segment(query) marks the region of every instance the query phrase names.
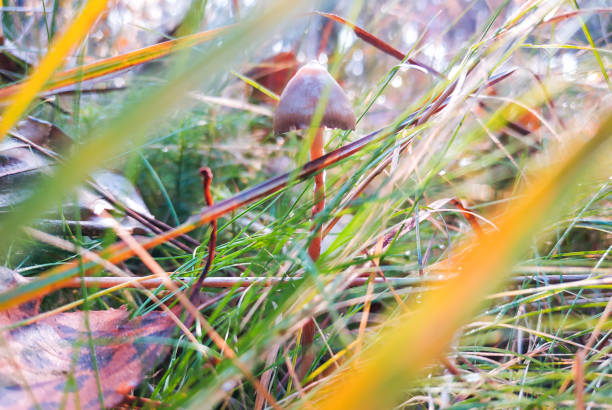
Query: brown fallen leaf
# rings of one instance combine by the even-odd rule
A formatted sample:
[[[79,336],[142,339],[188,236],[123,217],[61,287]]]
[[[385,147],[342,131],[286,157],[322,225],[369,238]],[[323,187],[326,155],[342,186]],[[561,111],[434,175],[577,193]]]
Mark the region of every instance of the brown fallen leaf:
[[[29,408],[101,408],[96,377],[99,377],[104,407],[116,406],[141,382],[143,378],[169,350],[169,345],[162,342],[171,336],[176,326],[166,313],[155,311],[130,320],[126,307],[101,311],[81,311],[57,314],[28,325],[10,328],[15,323],[38,313],[39,301],[33,301],[0,313],[0,409]],[[0,267],[0,292],[26,284],[28,280],[10,269]],[[86,313],[88,317],[98,370],[96,375],[88,340],[88,333],[85,322]]]
[[[281,52],[273,56],[264,60],[246,72],[246,75],[259,83],[276,94],[280,94],[291,77],[297,72],[298,62],[293,52]],[[250,94],[250,100],[257,102],[263,102],[274,105],[277,102],[258,90],[248,87]]]
[[[68,148],[72,143],[72,139],[60,128],[54,124],[49,122],[29,115],[28,117],[19,122],[13,131],[31,142],[40,146],[51,149],[57,152],[61,152]]]

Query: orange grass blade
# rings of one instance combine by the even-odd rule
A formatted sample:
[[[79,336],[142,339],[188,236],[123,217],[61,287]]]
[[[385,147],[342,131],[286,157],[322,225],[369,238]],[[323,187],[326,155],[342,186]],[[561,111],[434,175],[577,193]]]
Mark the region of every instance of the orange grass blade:
[[[37,68],[33,73],[26,81],[12,100],[11,104],[2,115],[0,122],[0,139],[2,139],[18,120],[27,109],[29,105],[55,71],[62,63],[66,57],[85,37],[96,20],[106,7],[108,0],[89,0],[79,15],[72,23],[52,44],[47,54],[42,60]]]
[[[314,13],[344,25],[352,29],[355,35],[367,43],[373,46],[387,54],[394,57],[400,61],[404,59],[406,55],[392,46],[364,29],[345,19],[335,14],[322,12],[316,12]],[[414,65],[422,68],[431,74],[441,78],[445,78],[445,76],[430,66],[414,59],[408,58],[407,62]]]
[[[612,8],[595,8],[593,9],[581,9],[575,10],[557,15],[550,18],[540,23],[540,25],[543,25],[556,23],[575,17],[579,15],[600,14],[607,14],[612,13]]]
[[[84,81],[92,80],[128,69],[160,58],[181,50],[203,43],[219,36],[232,26],[226,26],[210,30],[159,43],[133,51],[60,72],[52,76],[38,92],[49,92]],[[7,101],[24,87],[24,83],[19,83],[0,89],[0,104]]]
[[[369,349],[364,352],[360,366],[345,366],[324,386],[315,393],[317,408],[326,409],[350,408],[355,409],[388,408],[396,404],[407,384],[418,376],[445,351],[457,331],[479,307],[485,295],[496,289],[503,282],[515,260],[532,244],[531,239],[556,214],[562,210],[564,203],[575,191],[579,178],[597,170],[607,176],[612,169],[612,115],[608,115],[596,135],[589,139],[579,137],[572,141],[573,149],[557,155],[557,161],[552,161],[547,168],[540,169],[533,183],[498,217],[493,219],[499,230],[488,230],[476,241],[467,244],[457,257],[438,267],[443,272],[457,273],[438,287],[423,294],[422,302],[411,306],[409,312],[389,319],[386,327],[377,338],[370,340]]]

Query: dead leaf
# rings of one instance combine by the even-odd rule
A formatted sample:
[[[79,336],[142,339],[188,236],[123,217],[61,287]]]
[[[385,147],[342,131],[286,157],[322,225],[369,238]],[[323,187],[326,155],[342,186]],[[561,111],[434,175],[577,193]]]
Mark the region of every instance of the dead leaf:
[[[152,218],[154,217],[149,210],[137,189],[125,176],[118,172],[107,170],[101,170],[92,174],[92,178],[96,184],[106,192],[110,193],[115,198],[124,205],[142,215],[145,215]]]
[[[32,192],[32,184],[39,176],[43,172],[48,172],[50,163],[48,159],[34,151],[26,144],[11,138],[6,138],[0,145],[0,208],[5,208],[16,205],[26,199]]]
[[[171,337],[176,325],[164,312],[154,311],[131,320],[125,307],[98,311],[60,313],[28,325],[6,329],[15,323],[38,313],[39,301],[33,301],[0,313],[0,409],[29,408],[39,407],[44,408],[100,408],[96,376],[89,347],[85,319],[87,313],[94,346],[99,378],[105,407],[112,407],[122,402],[159,360],[167,354],[169,347],[162,340]],[[0,293],[24,284],[29,281],[17,273],[6,268],[0,267]],[[78,386],[76,392],[71,386],[70,379]]]
[[[2,47],[2,52],[0,52],[0,74],[2,78],[11,81],[15,81],[21,79],[32,66],[32,61],[26,58],[10,40],[5,37],[9,28],[3,25],[3,35],[0,35],[0,44]]]
[[[55,161],[38,150],[27,142],[30,141],[42,148],[60,149],[70,143],[70,138],[54,125],[45,121],[31,117],[19,123],[14,132],[20,139],[9,137],[0,143],[0,209],[15,206],[29,197],[42,174],[50,173]],[[109,212],[116,212],[115,207],[92,189],[80,187],[77,191],[77,202],[64,202],[64,215],[57,215],[55,210],[44,220],[36,224],[44,230],[47,225],[53,233],[65,233],[64,224],[76,225],[79,221],[91,236],[101,236],[110,226],[93,213],[94,206],[101,206]],[[146,217],[154,218],[147,207],[139,192],[127,178],[118,172],[106,170],[100,170],[92,175],[92,179],[100,190],[128,208]],[[126,216],[121,221],[122,225],[132,233],[146,235],[151,231],[138,221]],[[65,220],[64,216],[73,217],[76,213],[77,206],[81,221]]]
[[[246,75],[276,94],[280,94],[289,80],[297,71],[298,63],[294,52],[282,52],[264,60],[249,70]],[[249,86],[250,93],[250,97],[253,101],[260,102],[265,102],[271,104],[276,104],[276,101],[263,93]]]
[[[47,147],[59,153],[72,144],[72,139],[61,129],[54,124],[44,120],[30,116],[18,123],[14,130],[17,133],[28,140],[40,146]]]

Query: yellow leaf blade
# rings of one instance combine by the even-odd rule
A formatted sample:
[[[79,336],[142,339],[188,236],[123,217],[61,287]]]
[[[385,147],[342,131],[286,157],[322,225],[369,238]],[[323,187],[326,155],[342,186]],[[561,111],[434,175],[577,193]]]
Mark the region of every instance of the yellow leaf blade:
[[[0,138],[3,138],[24,113],[31,102],[68,55],[85,37],[96,20],[106,7],[108,0],[89,0],[79,15],[65,31],[54,41],[45,57],[42,60],[37,68],[20,89],[20,90],[14,97],[11,104],[3,114],[0,120]]]

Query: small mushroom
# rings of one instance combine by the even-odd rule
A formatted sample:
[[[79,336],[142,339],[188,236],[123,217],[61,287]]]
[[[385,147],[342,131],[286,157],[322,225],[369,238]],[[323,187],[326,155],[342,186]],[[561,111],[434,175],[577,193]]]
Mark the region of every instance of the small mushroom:
[[[346,95],[340,86],[322,65],[314,61],[300,68],[288,83],[280,98],[274,118],[274,133],[279,134],[295,129],[307,129],[310,125],[320,100],[323,96],[328,95],[323,115],[310,148],[310,160],[315,160],[324,154],[324,144],[323,131],[325,127],[346,130],[354,130],[356,121],[351,105]],[[325,207],[325,194],[324,171],[315,176],[315,183],[314,204],[312,212],[313,217]],[[313,261],[317,260],[320,254],[322,234],[320,228],[309,247],[308,252]]]

